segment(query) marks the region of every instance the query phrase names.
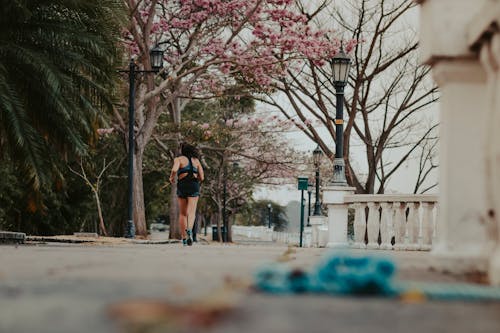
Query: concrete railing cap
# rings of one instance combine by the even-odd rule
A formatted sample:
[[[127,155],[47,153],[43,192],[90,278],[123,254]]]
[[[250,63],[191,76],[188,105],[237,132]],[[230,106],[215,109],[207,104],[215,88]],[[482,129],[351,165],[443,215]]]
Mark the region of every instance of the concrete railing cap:
[[[377,202],[438,202],[438,195],[424,194],[415,195],[409,194],[356,194],[354,195],[347,195],[344,199],[345,203],[354,203]]]

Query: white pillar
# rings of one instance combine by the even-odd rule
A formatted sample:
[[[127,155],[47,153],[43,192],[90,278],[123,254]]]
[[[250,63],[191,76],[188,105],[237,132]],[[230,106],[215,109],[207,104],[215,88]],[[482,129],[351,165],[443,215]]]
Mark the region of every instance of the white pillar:
[[[312,247],[319,247],[319,228],[320,226],[325,224],[327,220],[326,216],[318,215],[314,215],[310,216],[310,222],[312,231],[311,232],[311,243]]]
[[[492,36],[490,41],[482,44],[480,52],[480,60],[487,73],[488,79],[488,99],[489,105],[487,121],[485,124],[487,130],[486,159],[486,176],[488,179],[486,191],[488,210],[486,221],[490,229],[493,240],[496,244],[489,261],[489,277],[491,284],[500,285],[500,143],[500,38],[500,34],[497,33]]]
[[[348,213],[348,205],[344,201],[344,196],[354,194],[355,188],[344,186],[330,186],[325,187],[323,190],[323,203],[327,205],[328,209],[328,230],[329,234],[327,247],[347,247],[348,245],[347,233]]]
[[[485,134],[484,125],[487,120],[487,108],[486,77],[485,72],[477,60],[453,58],[438,61],[433,67],[433,75],[440,88],[441,93],[440,106],[440,195],[439,199],[440,211],[437,240],[432,252],[436,257],[447,259],[440,261],[441,266],[453,271],[461,271],[476,270],[485,271],[488,255],[491,250],[491,244],[484,222],[485,215],[487,211],[485,191],[487,180],[485,176]]]

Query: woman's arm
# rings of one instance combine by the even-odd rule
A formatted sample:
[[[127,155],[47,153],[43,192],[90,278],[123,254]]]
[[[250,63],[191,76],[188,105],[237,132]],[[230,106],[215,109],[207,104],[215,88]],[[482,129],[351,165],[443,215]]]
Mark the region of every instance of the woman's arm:
[[[178,170],[179,170],[180,162],[178,158],[175,158],[174,161],[173,165],[169,179],[171,184],[174,184],[175,180],[175,177]]]
[[[198,167],[198,172],[199,182],[204,181],[204,171],[200,161],[198,159],[198,161],[197,165],[198,163],[197,169]]]

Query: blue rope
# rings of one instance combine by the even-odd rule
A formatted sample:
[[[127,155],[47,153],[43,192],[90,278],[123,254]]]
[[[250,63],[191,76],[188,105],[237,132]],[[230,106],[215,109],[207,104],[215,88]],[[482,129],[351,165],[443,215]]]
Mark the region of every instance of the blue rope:
[[[261,268],[255,273],[255,286],[262,291],[275,294],[314,293],[337,295],[372,295],[388,297],[398,297],[410,293],[420,294],[429,299],[444,300],[500,301],[500,288],[468,284],[401,282],[395,280],[396,266],[394,262],[388,258],[368,255],[358,256],[348,253],[331,253],[322,259],[319,264],[310,271],[305,271],[298,269],[291,269],[283,264],[268,265]]]

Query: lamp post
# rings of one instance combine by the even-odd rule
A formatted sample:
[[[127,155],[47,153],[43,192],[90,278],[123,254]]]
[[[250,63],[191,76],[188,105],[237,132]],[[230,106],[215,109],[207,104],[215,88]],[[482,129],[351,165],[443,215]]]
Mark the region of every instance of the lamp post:
[[[316,216],[320,216],[321,214],[321,207],[319,199],[320,197],[320,188],[319,190],[320,182],[320,166],[323,153],[319,146],[320,145],[318,145],[313,152],[313,160],[316,171],[315,172],[315,200],[314,211],[313,215]]]
[[[336,141],[333,176],[333,185],[347,186],[347,182],[345,176],[345,164],[343,156],[343,114],[344,88],[348,79],[349,71],[351,60],[345,53],[341,47],[340,52],[332,58],[330,62],[332,69],[332,79],[336,92],[336,115],[335,119],[336,131]]]
[[[224,176],[223,183],[223,217],[222,215],[223,221],[223,229],[222,238],[223,242],[227,242],[227,211],[226,207],[227,193],[227,169],[225,164],[224,162],[223,171]]]
[[[267,207],[268,209],[268,227],[270,230],[271,226],[271,219],[272,207],[271,203],[268,203]]]
[[[308,184],[308,191],[307,189],[308,197],[308,214],[307,223],[306,227],[310,227],[311,226],[310,222],[311,210],[311,203],[312,185],[310,184]]]
[[[150,50],[150,56],[151,70],[138,70],[134,60],[132,58],[130,61],[128,70],[120,70],[119,72],[128,73],[129,79],[129,121],[128,136],[129,142],[128,167],[128,216],[126,236],[128,238],[135,238],[135,233],[133,199],[133,186],[134,164],[134,152],[135,148],[134,145],[135,141],[134,134],[135,112],[135,82],[136,74],[145,73],[158,73],[163,64],[163,52],[157,45],[154,48]]]

